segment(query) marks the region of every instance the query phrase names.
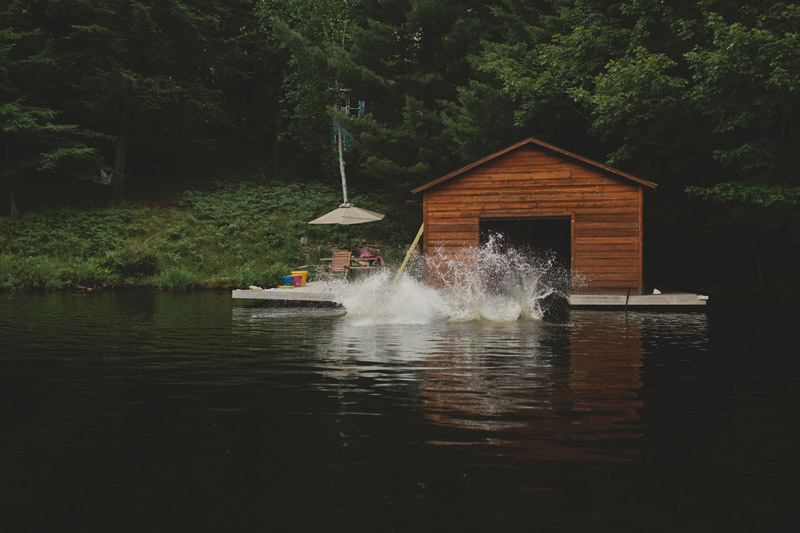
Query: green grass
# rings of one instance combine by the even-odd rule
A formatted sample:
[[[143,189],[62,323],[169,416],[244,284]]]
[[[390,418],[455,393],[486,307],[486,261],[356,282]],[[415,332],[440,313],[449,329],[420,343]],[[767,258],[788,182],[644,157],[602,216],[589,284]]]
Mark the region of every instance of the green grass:
[[[268,287],[280,284],[281,276],[305,264],[311,272],[321,257],[329,256],[331,244],[347,247],[347,228],[340,226],[309,226],[307,222],[339,206],[341,191],[337,186],[317,183],[263,183],[242,180],[223,182],[206,190],[188,190],[169,204],[81,209],[66,208],[26,214],[15,218],[0,218],[0,291],[30,290],[56,290],[77,287],[105,288],[147,286],[168,290],[187,290],[204,287],[232,288],[253,285]],[[391,262],[402,260],[402,246],[412,240],[421,221],[421,207],[404,199],[392,201],[378,195],[360,195],[353,191],[352,200],[355,204],[387,215],[383,221],[349,227],[353,252],[358,252],[357,244],[363,242],[380,246],[380,253]]]

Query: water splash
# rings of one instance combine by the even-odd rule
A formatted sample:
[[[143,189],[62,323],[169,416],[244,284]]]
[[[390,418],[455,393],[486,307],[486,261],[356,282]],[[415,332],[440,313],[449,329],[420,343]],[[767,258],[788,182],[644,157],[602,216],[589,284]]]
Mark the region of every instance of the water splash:
[[[387,270],[349,283],[338,283],[332,286],[336,301],[344,306],[348,318],[362,324],[422,324],[447,319],[450,315],[449,307],[439,291],[409,276],[403,275],[397,282],[393,283],[394,274]]]
[[[430,282],[422,281],[412,274],[403,274],[396,283],[392,283],[393,273],[383,271],[352,282],[331,285],[335,298],[347,311],[347,318],[358,324],[423,324],[438,320],[465,321],[475,320],[498,321],[514,321],[520,319],[542,319],[551,304],[570,289],[570,272],[559,266],[553,254],[527,253],[506,245],[501,235],[492,235],[483,247],[460,250],[457,256],[439,250],[429,255],[425,268]]]

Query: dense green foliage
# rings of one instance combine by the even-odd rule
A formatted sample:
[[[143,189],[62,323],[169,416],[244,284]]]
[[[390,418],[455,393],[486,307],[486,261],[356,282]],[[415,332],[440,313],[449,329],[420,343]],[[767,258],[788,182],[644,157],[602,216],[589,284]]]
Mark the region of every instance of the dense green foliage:
[[[337,193],[335,187],[278,183],[260,184],[244,181],[229,181],[207,190],[188,190],[174,205],[124,206],[100,207],[92,209],[63,209],[23,214],[0,225],[0,290],[152,286],[168,289],[183,289],[202,286],[223,287],[274,286],[280,283],[280,276],[306,264],[313,275],[321,257],[330,256],[331,244],[352,247],[360,250],[364,243],[384,243],[379,247],[370,247],[392,261],[401,259],[404,243],[392,237],[412,234],[416,218],[390,205],[385,205],[375,196],[355,194],[354,199],[385,211],[389,217],[388,223],[354,226],[349,230],[338,226],[309,226],[306,222],[332,209],[330,198]]]
[[[691,253],[697,261],[725,257],[742,267],[743,276],[795,271],[800,244],[797,192],[800,182],[800,9],[794,2],[700,0],[680,2],[653,0],[548,0],[543,2],[422,0],[104,0],[100,1],[10,0],[0,12],[0,193],[10,198],[4,213],[99,202],[162,198],[213,177],[245,174],[280,181],[337,183],[336,151],[332,141],[334,120],[342,122],[348,132],[347,173],[350,184],[373,193],[371,208],[405,204],[410,189],[530,135],[617,167],[661,185],[648,199],[648,236],[659,244],[657,263]],[[99,181],[100,169],[111,176],[111,188],[88,187],[81,179]],[[337,110],[364,100],[366,114],[343,116]],[[217,251],[230,262],[242,258],[233,247]],[[764,247],[781,246],[781,254],[766,254]],[[146,260],[135,275],[146,275]],[[330,204],[340,198],[332,187]]]

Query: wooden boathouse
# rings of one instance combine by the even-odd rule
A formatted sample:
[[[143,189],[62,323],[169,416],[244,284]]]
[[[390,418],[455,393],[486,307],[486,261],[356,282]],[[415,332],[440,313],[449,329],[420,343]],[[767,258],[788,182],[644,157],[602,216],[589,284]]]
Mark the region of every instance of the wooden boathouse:
[[[582,294],[643,294],[643,190],[656,188],[655,184],[533,138],[529,138],[412,190],[414,194],[423,194],[424,249],[429,255],[435,251],[450,255],[479,245],[492,233],[500,233],[508,237],[511,244],[553,251],[568,269],[583,280],[580,286],[573,285],[573,291]]]

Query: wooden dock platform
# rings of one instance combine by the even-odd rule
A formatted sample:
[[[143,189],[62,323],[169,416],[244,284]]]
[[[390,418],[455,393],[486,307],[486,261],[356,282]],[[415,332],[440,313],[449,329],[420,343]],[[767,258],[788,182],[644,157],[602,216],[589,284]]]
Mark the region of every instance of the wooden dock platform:
[[[617,309],[627,308],[632,309],[669,309],[688,308],[700,310],[708,304],[708,296],[690,293],[664,293],[666,294],[636,295],[572,295],[568,297],[570,307],[575,308],[600,309],[606,308]]]
[[[232,298],[239,299],[262,300],[284,305],[295,305],[300,306],[304,305],[321,306],[340,306],[334,300],[334,295],[327,283],[319,281],[314,282],[308,282],[305,286],[288,289],[275,288],[262,290],[232,290]]]
[[[708,296],[690,293],[668,293],[656,295],[569,295],[568,300],[570,308],[596,309],[667,310],[703,310],[708,302]],[[232,290],[232,297],[236,299],[258,300],[286,306],[314,306],[337,307],[341,305],[335,301],[335,297],[328,283],[321,281],[309,282],[306,286],[287,289],[276,288],[263,290]]]

